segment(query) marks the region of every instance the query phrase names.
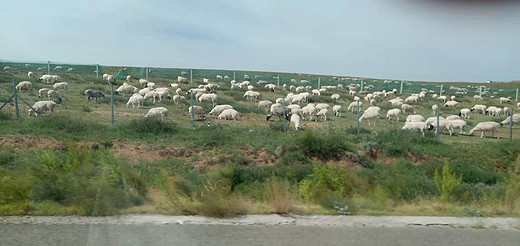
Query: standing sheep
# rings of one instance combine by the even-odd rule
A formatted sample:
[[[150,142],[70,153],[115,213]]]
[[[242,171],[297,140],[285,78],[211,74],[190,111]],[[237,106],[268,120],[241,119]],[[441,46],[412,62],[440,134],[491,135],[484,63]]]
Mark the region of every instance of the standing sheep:
[[[236,120],[238,113],[235,109],[225,109],[218,117],[219,120],[230,119],[232,119],[233,121],[237,121]]]
[[[375,126],[380,115],[378,111],[376,110],[366,110],[363,114],[359,119],[359,122],[361,122],[365,120],[367,121],[369,126],[370,126],[370,120],[372,120],[376,122],[372,124]]]
[[[33,72],[29,71],[28,73],[28,77],[31,78],[36,78],[36,76]]]
[[[175,104],[175,106],[176,104],[178,108],[180,103],[188,104],[188,102],[184,96],[179,95],[175,95],[173,96],[173,100]]]
[[[40,102],[36,102],[32,107],[33,109],[28,109],[28,115],[31,116],[35,113],[33,110],[34,109],[37,111],[41,113],[45,111],[49,111],[52,113],[54,110],[55,105],[56,107],[56,103],[52,101],[38,101]],[[36,117],[36,114],[35,115]]]
[[[300,116],[297,114],[292,114],[290,119],[290,123],[293,123],[295,127],[296,130],[300,130]]]
[[[58,103],[61,103],[62,101],[62,99],[57,91],[53,90],[49,90],[47,93],[48,98],[50,101],[54,101],[56,99]]]
[[[485,132],[491,132],[492,134],[492,139],[494,136],[494,134],[498,132],[498,128],[503,125],[502,123],[490,122],[479,122],[474,128],[470,130],[469,134],[471,135],[476,131],[481,131],[481,138],[485,138]],[[499,140],[499,137],[497,133],[497,137]]]
[[[224,110],[228,109],[232,109],[233,107],[230,105],[215,105],[212,110],[208,113],[209,116],[213,116],[214,115],[218,117]]]
[[[212,94],[205,94],[201,95],[198,99],[199,102],[210,102],[214,105],[215,105],[216,101],[218,98],[219,97],[215,94],[211,93]]]
[[[88,101],[91,101],[91,98],[95,98],[96,102],[98,101],[98,97],[99,98],[105,97],[105,95],[102,91],[98,90],[91,89],[87,89],[84,93],[87,97]]]
[[[463,118],[464,119],[470,119],[470,116],[471,110],[467,108],[464,108],[459,111],[459,116]]]
[[[414,109],[411,105],[407,104],[402,104],[401,107],[403,113],[410,113],[415,114],[415,110]]]
[[[428,129],[429,130],[433,129],[433,126],[431,125],[428,127],[426,123],[422,122],[406,122],[402,129],[407,130],[421,132],[423,137],[425,137],[424,130]]]
[[[204,111],[202,107],[198,106],[193,106],[193,115],[198,115],[200,119],[201,118],[205,118],[204,115]],[[192,107],[190,106],[188,110],[190,117],[192,114]]]
[[[38,99],[43,99],[46,95],[47,97],[47,92],[51,89],[46,88],[42,88],[40,89],[39,90]]]
[[[401,110],[397,108],[393,109],[391,109],[388,111],[386,116],[388,119],[389,120],[393,117],[397,120],[395,121],[399,121],[399,115],[401,112]]]
[[[23,82],[19,82],[17,86],[16,84],[16,90],[21,91],[25,90],[30,91],[32,90],[32,83],[28,81],[21,81]]]
[[[333,112],[334,116],[339,117],[340,117],[341,111],[341,105],[334,105],[333,108]]]
[[[137,104],[137,108],[138,108],[144,104],[144,97],[139,94],[140,93],[134,93],[129,99],[126,105],[127,107],[128,108],[131,103],[133,109]]]
[[[323,121],[327,121],[327,116],[328,110],[327,108],[323,108],[321,109],[320,109],[318,113],[316,115],[317,118],[315,119],[318,120],[316,119],[320,116],[322,116]]]
[[[53,85],[53,89],[57,91],[63,90],[68,91],[68,83],[66,82],[58,82],[60,83],[56,83]]]
[[[144,117],[146,118],[151,117],[156,117],[160,116],[162,121],[166,120],[168,115],[168,109],[167,109],[163,107],[154,107],[156,108],[151,108],[148,112]]]

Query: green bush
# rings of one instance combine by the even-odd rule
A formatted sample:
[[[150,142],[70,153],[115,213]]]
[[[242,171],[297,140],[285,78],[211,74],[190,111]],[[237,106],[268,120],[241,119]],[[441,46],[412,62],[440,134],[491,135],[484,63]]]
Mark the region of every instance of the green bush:
[[[331,131],[325,132],[323,131],[317,132],[309,130],[301,134],[297,140],[297,144],[302,152],[308,156],[314,156],[320,159],[320,160],[337,159],[343,156],[344,151],[354,151],[354,147],[345,140],[345,138],[336,132]]]
[[[438,144],[439,142],[430,134],[426,137],[422,137],[422,135],[412,132],[395,128],[387,131],[379,132],[374,136],[374,140],[377,144],[377,148],[385,151],[387,155],[394,156],[407,156],[408,153],[414,145],[433,144]]]
[[[449,163],[446,160],[442,169],[442,174],[437,169],[435,172],[435,177],[434,175],[435,182],[439,191],[441,195],[441,199],[444,201],[448,201],[453,193],[459,188],[462,181],[462,176],[457,177],[455,172],[450,169]]]
[[[85,121],[81,119],[63,116],[53,115],[47,115],[49,116],[42,117],[32,118],[23,122],[23,124],[27,124],[24,131],[29,131],[45,129],[49,130],[53,130],[64,131],[65,133],[74,134],[95,133],[99,134],[108,130],[108,127],[99,123],[92,121]]]
[[[317,201],[321,196],[333,194],[342,197],[349,197],[353,193],[354,187],[353,180],[349,179],[347,174],[347,170],[341,167],[328,167],[323,164],[315,162],[313,165],[313,173],[300,182],[300,193],[306,202],[310,202]]]
[[[179,130],[176,124],[163,121],[159,119],[155,118],[140,118],[138,119],[134,119],[126,123],[121,126],[121,130],[127,134],[125,135],[136,136],[141,138],[149,135],[172,134],[176,134]]]

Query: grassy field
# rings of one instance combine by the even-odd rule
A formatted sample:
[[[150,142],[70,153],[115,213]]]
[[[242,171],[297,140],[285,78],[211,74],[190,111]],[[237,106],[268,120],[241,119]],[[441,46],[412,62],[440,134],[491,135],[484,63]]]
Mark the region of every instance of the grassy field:
[[[424,138],[417,134],[400,130],[404,123],[405,115],[399,122],[380,119],[376,126],[362,125],[361,134],[356,134],[356,114],[346,110],[352,99],[347,90],[333,90],[311,97],[311,101],[342,105],[342,117],[329,116],[326,122],[303,122],[301,132],[288,125],[288,133],[283,133],[283,123],[278,121],[265,122],[266,110],[243,98],[244,90],[230,90],[229,82],[219,82],[218,103],[231,105],[241,113],[238,121],[219,121],[215,119],[196,120],[193,130],[187,104],[175,107],[170,99],[156,104],[146,101],[144,107],[136,109],[126,107],[127,97],[115,96],[115,124],[111,125],[110,98],[88,103],[83,93],[87,88],[100,89],[109,94],[109,84],[95,77],[93,66],[74,66],[73,73],[57,72],[69,85],[69,91],[61,93],[63,101],[52,115],[45,113],[43,117],[28,117],[26,106],[20,105],[21,118],[16,120],[13,104],[7,105],[0,114],[0,214],[65,214],[98,215],[128,213],[201,214],[211,216],[229,216],[250,213],[441,215],[474,216],[518,216],[520,212],[520,140],[520,132],[516,124],[513,129],[513,141],[509,140],[509,130],[506,126],[499,130],[500,139],[482,139],[476,136],[442,133],[438,140],[432,130]],[[27,67],[22,64],[0,64],[14,69],[0,74],[0,102],[4,102],[12,93],[12,80],[33,82],[33,91],[20,93],[21,97],[32,104],[38,100],[38,89],[53,87],[27,78],[27,71],[36,72],[37,63]],[[514,95],[518,84],[485,84],[496,98],[486,97],[479,104],[515,108]],[[480,84],[462,83],[444,83],[445,95],[453,95],[450,85],[468,88],[468,95],[458,96],[459,106],[455,108],[440,107],[442,117],[458,113],[459,109],[476,105],[472,97]],[[288,91],[278,90],[271,92],[254,82],[261,79],[276,84],[278,74],[240,71],[236,73],[237,79],[249,74],[262,99],[273,100],[286,95]],[[319,76],[300,74],[280,74],[281,83],[290,84],[290,78],[309,80],[312,86],[323,85],[361,83],[357,81],[338,81],[329,76]],[[149,75],[149,80],[163,86],[173,83],[183,69],[153,69]],[[181,84],[183,91],[198,86],[204,77],[212,79],[218,74],[233,77],[233,71],[195,70],[193,84]],[[148,109],[158,106],[168,107],[170,114],[166,122],[143,118]],[[418,82],[405,84],[403,98],[424,88],[439,91],[440,84]],[[434,115],[430,106],[440,102],[428,96],[425,100],[413,104],[417,112],[426,118]],[[480,121],[501,121],[505,118],[472,113],[466,132]],[[367,80],[363,86],[373,85],[375,89],[400,89],[400,83],[384,83],[379,80]],[[137,80],[143,76],[143,69],[127,68],[133,78],[132,84],[140,88]],[[514,103],[501,105],[497,99],[501,96],[511,96]],[[103,67],[103,71],[115,75],[121,67]],[[385,114],[392,106],[386,100],[379,105]],[[336,103],[329,97],[335,92],[342,98]],[[195,102],[209,112],[211,105]]]

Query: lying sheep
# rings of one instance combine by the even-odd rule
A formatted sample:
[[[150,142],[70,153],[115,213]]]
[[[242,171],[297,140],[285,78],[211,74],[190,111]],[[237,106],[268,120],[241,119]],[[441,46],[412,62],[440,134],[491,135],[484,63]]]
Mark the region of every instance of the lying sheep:
[[[174,104],[177,105],[178,108],[180,103],[188,104],[188,102],[184,96],[178,95],[174,95],[173,98]]]
[[[231,119],[235,121],[238,115],[238,112],[234,109],[225,109],[218,117],[219,120],[224,120]]]
[[[58,82],[60,83],[56,83],[53,85],[53,89],[57,91],[64,90],[68,91],[68,83],[66,82]]]
[[[198,106],[190,106],[188,110],[190,116],[191,116],[193,111],[193,115],[198,115],[200,119],[201,118],[205,118],[204,115],[204,111],[202,107]]]
[[[209,116],[213,116],[213,115],[217,116],[221,114],[224,110],[228,109],[232,109],[233,107],[230,105],[215,105],[212,110],[208,113]]]
[[[21,92],[21,91],[25,90],[30,91],[32,90],[32,83],[28,81],[21,81],[23,82],[19,82],[17,86],[16,84],[16,90]]]
[[[470,119],[470,117],[471,109],[465,108],[461,109],[459,112],[459,116],[463,118],[464,119]]]
[[[56,107],[56,103],[52,101],[38,101],[40,102],[36,102],[32,107],[33,109],[28,109],[28,113],[30,117],[31,116],[35,113],[33,110],[34,109],[39,112],[39,113],[43,113],[45,111],[49,111],[52,113],[54,110],[55,105]],[[36,117],[36,114],[35,115]]]
[[[148,112],[144,117],[146,118],[151,117],[159,117],[160,115],[162,121],[166,120],[168,115],[168,109],[167,109],[163,107],[154,107],[156,108],[151,108]]]
[[[419,132],[421,132],[423,137],[425,137],[424,130],[428,129],[429,130],[433,129],[433,127],[432,125],[428,126],[426,123],[422,122],[406,122],[402,129],[407,130]]]
[[[62,99],[57,91],[53,90],[50,90],[47,92],[47,96],[50,101],[58,100],[56,101],[59,103],[63,102],[62,101]]]
[[[401,112],[401,110],[397,108],[393,109],[391,109],[387,112],[386,116],[389,121],[391,118],[395,118],[397,122],[398,120],[399,122],[399,116]]]
[[[489,122],[479,122],[474,128],[470,130],[469,134],[471,135],[472,134],[476,131],[481,131],[481,138],[485,138],[485,132],[491,132],[492,134],[492,139],[494,136],[494,134],[498,132],[498,128],[503,125],[503,123]],[[499,137],[497,133],[497,137],[499,140]]]
[[[137,104],[137,108],[138,108],[144,104],[144,97],[139,94],[140,93],[134,93],[129,99],[126,105],[127,107],[128,108],[131,103],[133,109]]]
[[[84,93],[87,97],[88,101],[91,101],[91,98],[95,98],[96,102],[98,101],[98,97],[99,98],[105,97],[105,95],[102,91],[98,90],[91,89],[87,89]]]
[[[341,111],[341,105],[334,105],[333,108],[333,112],[334,116],[339,117],[340,117]]]

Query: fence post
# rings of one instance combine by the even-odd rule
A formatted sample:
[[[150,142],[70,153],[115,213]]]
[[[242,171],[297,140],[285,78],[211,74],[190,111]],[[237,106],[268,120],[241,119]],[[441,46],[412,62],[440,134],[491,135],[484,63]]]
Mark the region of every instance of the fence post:
[[[190,69],[190,83],[193,83],[193,69]]]
[[[481,98],[482,94],[482,86],[480,86],[479,89],[479,95]]]
[[[517,87],[516,92],[515,101],[518,102],[518,98],[519,90]]]
[[[362,93],[363,92],[364,82],[362,79],[361,82],[360,93]]]
[[[277,87],[280,87],[280,75],[278,75],[277,78]]]
[[[510,140],[512,140],[512,136],[513,120],[513,108],[510,108]]]
[[[236,72],[233,72],[233,80],[237,81],[236,80]]]
[[[440,121],[439,108],[439,104],[435,104],[437,105],[436,113],[437,121],[437,126],[436,131],[437,139],[439,139],[440,135],[440,126],[439,128]]]
[[[17,119],[18,118],[20,117],[19,114],[18,100],[18,96],[16,87],[15,83],[15,79],[12,79],[14,95],[15,105]]]
[[[145,79],[148,80],[148,67],[145,67]]]
[[[440,89],[439,97],[440,96],[442,96],[443,88],[443,84],[441,84]]]
[[[99,78],[99,66],[100,65],[96,64],[96,78]]]
[[[320,89],[321,87],[321,79],[319,76],[318,81],[318,88],[316,89]]]
[[[190,92],[191,98],[191,114],[192,128],[195,129],[194,118],[194,108],[193,95],[193,91]]]
[[[113,126],[114,124],[114,108],[113,93],[114,95],[113,90],[113,83],[110,83],[111,97],[111,121]]]
[[[401,81],[400,90],[400,94],[402,94],[403,89],[403,85],[404,81]]]
[[[360,102],[361,101],[357,100],[357,133],[359,136],[360,130],[360,119],[359,121],[360,115],[360,110],[359,105],[360,107]]]
[[[284,133],[287,132],[286,121],[286,117],[285,102],[285,97],[282,97],[283,112],[283,116],[281,117],[283,117],[284,125]]]
[[[50,61],[48,61],[48,75],[50,75]]]

